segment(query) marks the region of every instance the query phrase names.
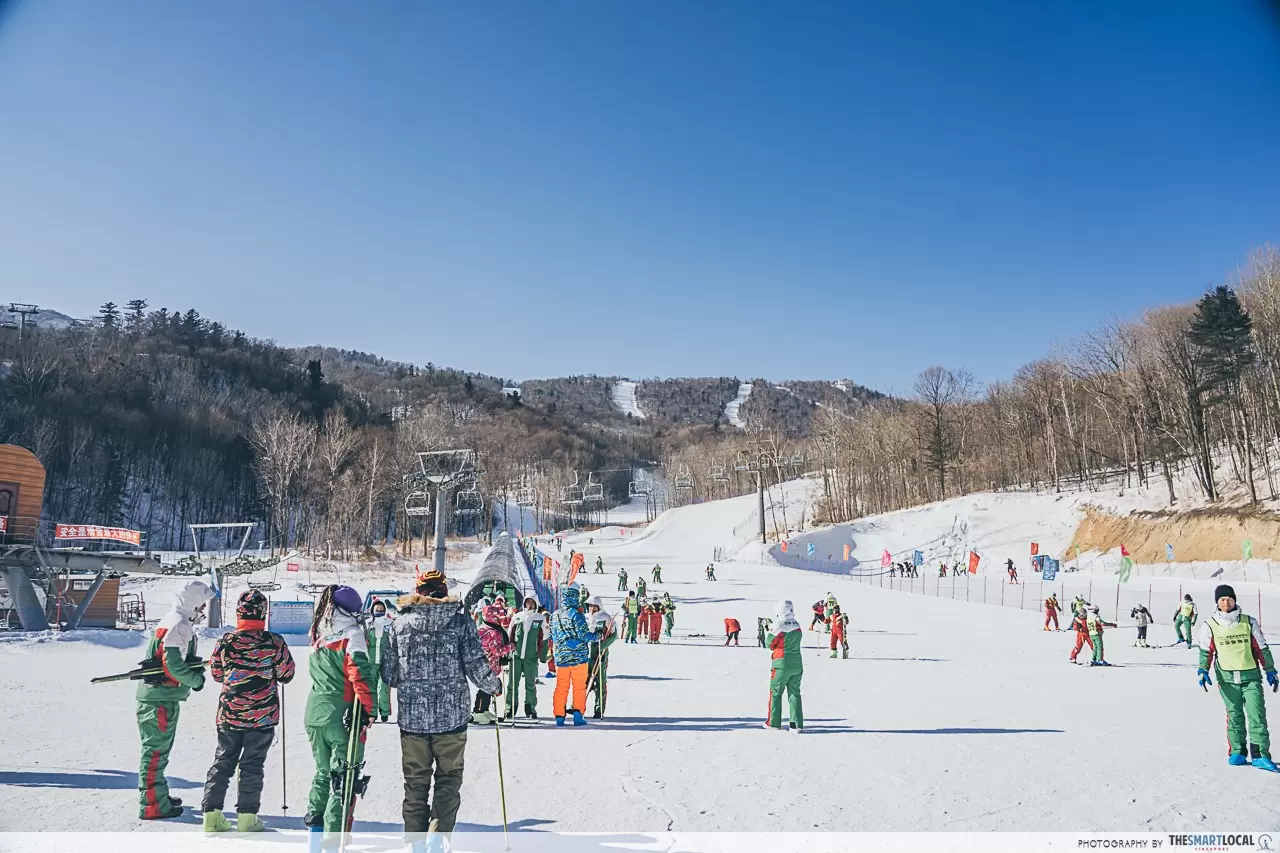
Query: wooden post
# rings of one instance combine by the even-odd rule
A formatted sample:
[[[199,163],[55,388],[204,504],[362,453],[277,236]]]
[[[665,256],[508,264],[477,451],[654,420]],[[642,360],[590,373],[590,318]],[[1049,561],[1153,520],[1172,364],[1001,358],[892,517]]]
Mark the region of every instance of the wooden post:
[[[1119,612],[1120,584],[1121,583],[1117,582],[1115,604],[1115,617],[1118,622],[1119,616]]]

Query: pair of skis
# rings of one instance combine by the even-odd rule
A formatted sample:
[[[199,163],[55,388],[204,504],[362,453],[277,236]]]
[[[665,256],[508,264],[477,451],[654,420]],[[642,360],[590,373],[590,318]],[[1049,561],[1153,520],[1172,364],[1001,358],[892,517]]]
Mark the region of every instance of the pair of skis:
[[[340,760],[338,769],[331,771],[331,785],[334,793],[340,797],[342,803],[343,829],[340,839],[339,850],[344,851],[353,825],[355,797],[365,795],[371,776],[360,774],[366,764],[363,760],[357,761],[360,743],[360,735],[363,729],[361,721],[364,710],[358,696],[353,699],[352,714],[352,725],[348,735],[348,743],[344,758]]]
[[[99,684],[130,680],[141,680],[165,674],[164,666],[160,665],[147,665],[122,673],[91,678],[90,684]],[[198,661],[189,661],[188,665],[197,668],[204,668],[210,664],[206,659]]]

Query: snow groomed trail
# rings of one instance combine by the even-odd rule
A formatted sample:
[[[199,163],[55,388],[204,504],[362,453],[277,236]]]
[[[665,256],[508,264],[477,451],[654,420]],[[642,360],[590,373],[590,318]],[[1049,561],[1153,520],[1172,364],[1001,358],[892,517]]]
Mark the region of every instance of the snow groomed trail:
[[[622,413],[636,419],[645,419],[646,416],[639,407],[636,395],[637,383],[632,381],[622,380],[614,384],[611,391],[612,400]]]
[[[753,383],[740,383],[737,395],[735,399],[726,404],[725,411],[725,418],[729,424],[740,429],[745,429],[745,424],[740,417],[740,410],[750,396],[753,389]]]
[[[1109,670],[1068,664],[1072,635],[1042,631],[1040,614],[902,593],[811,572],[742,562],[718,563],[715,583],[703,578],[712,550],[750,508],[741,498],[669,511],[640,536],[606,531],[569,535],[563,546],[585,552],[588,567],[579,579],[617,612],[617,568],[646,575],[660,561],[666,582],[649,590],[670,593],[678,606],[674,637],[657,646],[615,644],[611,653],[608,718],[581,729],[557,729],[547,722],[502,733],[507,806],[519,849],[562,849],[532,831],[630,834],[579,839],[590,850],[631,843],[642,849],[703,849],[689,833],[720,831],[856,831],[1111,830],[1184,832],[1225,825],[1279,831],[1275,775],[1226,765],[1221,699],[1195,686],[1196,653],[1174,648],[1133,649],[1131,628],[1106,633]],[[137,737],[131,685],[88,686],[89,677],[131,668],[141,649],[108,646],[130,638],[117,632],[84,632],[82,641],[0,642],[0,683],[11,723],[0,746],[0,831],[93,830],[199,833],[194,813],[180,821],[142,824],[136,820]],[[804,734],[764,730],[770,657],[755,645],[756,617],[773,615],[778,599],[789,598],[807,627],[810,603],[833,591],[851,617],[851,660],[830,660],[826,634],[805,632]],[[459,829],[456,850],[501,850],[497,768],[494,732],[471,729]],[[307,694],[305,641],[292,645],[301,675],[288,689],[289,819],[281,817],[280,743],[268,758],[263,817],[271,827],[297,826],[312,765],[300,714]],[[370,793],[357,807],[356,831],[399,834],[401,785],[398,731],[392,724],[372,728],[367,753]],[[216,689],[207,689],[185,702],[169,773],[175,793],[194,804],[213,754]],[[724,618],[742,622],[742,646],[724,648]],[[1153,646],[1172,643],[1172,628],[1162,623],[1150,631]],[[550,684],[539,687],[540,710],[550,716]],[[592,573],[597,553],[605,560],[605,575]]]

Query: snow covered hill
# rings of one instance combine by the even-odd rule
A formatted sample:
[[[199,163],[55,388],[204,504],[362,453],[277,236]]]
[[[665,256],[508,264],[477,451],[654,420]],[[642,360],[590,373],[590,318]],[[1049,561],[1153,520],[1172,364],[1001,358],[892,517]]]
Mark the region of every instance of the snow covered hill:
[[[729,424],[740,429],[744,429],[745,425],[740,416],[740,411],[742,406],[750,397],[753,387],[753,383],[740,383],[737,397],[726,405],[725,410],[725,417]]]
[[[80,322],[70,316],[52,309],[40,308],[38,314],[28,315],[26,321],[29,326],[52,329],[65,329]],[[10,302],[0,303],[0,324],[10,324],[17,326],[22,322],[22,318],[17,312],[10,310]]]
[[[645,415],[640,409],[636,397],[637,382],[622,380],[615,383],[611,390],[612,398],[615,406],[625,415],[638,419],[645,419]]]

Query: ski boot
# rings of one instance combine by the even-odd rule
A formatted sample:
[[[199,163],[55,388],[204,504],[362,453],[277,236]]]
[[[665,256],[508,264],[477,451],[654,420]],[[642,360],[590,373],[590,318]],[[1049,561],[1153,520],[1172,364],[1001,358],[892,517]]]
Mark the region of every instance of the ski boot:
[[[308,838],[308,853],[322,853],[324,846],[325,833],[322,825],[313,825],[308,827],[307,840]]]
[[[575,710],[572,712],[573,724],[575,726],[584,726],[588,724],[583,717],[581,711]]]
[[[244,833],[264,832],[266,829],[265,825],[256,814],[248,813],[238,813],[237,818],[237,832]]]
[[[185,812],[182,806],[176,806],[171,804],[166,811],[152,816],[140,815],[141,819],[146,820],[165,820],[183,816]]]
[[[1241,766],[1248,765],[1250,762],[1249,758],[1245,755],[1241,753],[1230,754],[1228,760],[1228,764],[1232,766]]]
[[[183,802],[181,798],[171,796],[169,798],[171,806],[177,806],[179,807],[183,805]]]
[[[1273,772],[1277,772],[1277,766],[1269,755],[1263,755],[1258,747],[1251,744],[1250,749],[1252,760],[1252,765],[1257,768]]]
[[[601,714],[599,710],[594,710],[592,716],[593,719],[601,719]]]
[[[495,718],[493,714],[487,711],[483,712],[479,712],[472,715],[471,723],[475,725],[490,725],[495,723]]]
[[[555,725],[558,727],[565,727],[565,717],[561,716],[557,716],[555,719]]]
[[[836,659],[838,655],[838,653],[837,652],[833,650],[830,655],[829,657],[832,659]]]
[[[203,830],[206,834],[210,834],[231,831],[231,825],[221,810],[205,812],[203,816]]]

